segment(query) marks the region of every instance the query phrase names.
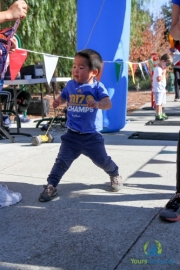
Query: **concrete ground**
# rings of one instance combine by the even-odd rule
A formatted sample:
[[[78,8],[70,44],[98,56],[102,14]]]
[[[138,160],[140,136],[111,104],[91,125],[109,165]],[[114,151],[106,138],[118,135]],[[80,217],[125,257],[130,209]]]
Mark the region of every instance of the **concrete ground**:
[[[179,242],[180,222],[170,223],[162,222],[157,216],[171,196],[175,193],[176,171],[176,155],[177,141],[127,139],[132,133],[139,131],[175,133],[179,133],[179,126],[168,126],[146,125],[149,120],[154,120],[154,110],[149,110],[150,102],[142,108],[127,116],[127,124],[120,132],[104,135],[107,152],[119,166],[124,182],[124,189],[118,193],[110,193],[110,185],[108,176],[83,155],[77,159],[62,179],[58,188],[59,194],[53,201],[46,203],[39,203],[38,198],[58,152],[61,131],[54,133],[55,141],[50,144],[43,144],[36,147],[31,145],[31,138],[24,136],[15,136],[16,143],[12,143],[8,140],[0,140],[0,182],[6,184],[10,190],[21,192],[23,199],[18,204],[0,209],[0,270],[49,270],[116,270],[151,269],[155,270],[168,269],[180,269],[180,247]],[[174,96],[169,94],[165,110],[170,116],[168,121],[178,121],[180,114],[180,103],[173,101]],[[22,131],[36,136],[43,133],[40,129],[36,129],[34,123],[22,124]],[[15,127],[13,123],[11,130]]]

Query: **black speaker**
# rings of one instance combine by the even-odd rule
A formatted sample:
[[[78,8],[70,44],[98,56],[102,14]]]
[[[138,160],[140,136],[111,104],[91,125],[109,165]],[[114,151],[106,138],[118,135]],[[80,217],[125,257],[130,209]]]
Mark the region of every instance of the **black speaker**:
[[[24,76],[27,75],[31,75],[33,79],[34,78],[38,78],[43,77],[45,76],[44,72],[44,68],[43,65],[28,65],[30,66],[25,66],[21,68],[20,72],[21,76],[21,79],[24,79]]]

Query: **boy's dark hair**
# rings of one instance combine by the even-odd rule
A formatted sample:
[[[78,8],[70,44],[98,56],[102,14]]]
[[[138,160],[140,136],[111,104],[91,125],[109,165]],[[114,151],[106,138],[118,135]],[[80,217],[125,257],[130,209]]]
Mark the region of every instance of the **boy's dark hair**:
[[[173,59],[171,55],[166,53],[167,54],[162,55],[160,59],[162,62],[162,60],[170,64],[174,63],[173,62]]]
[[[98,70],[98,74],[99,74],[102,68],[103,62],[101,55],[97,52],[91,49],[86,49],[79,51],[75,54],[75,58],[76,56],[80,56],[86,58],[88,61],[88,65],[91,71],[92,70],[96,69]]]

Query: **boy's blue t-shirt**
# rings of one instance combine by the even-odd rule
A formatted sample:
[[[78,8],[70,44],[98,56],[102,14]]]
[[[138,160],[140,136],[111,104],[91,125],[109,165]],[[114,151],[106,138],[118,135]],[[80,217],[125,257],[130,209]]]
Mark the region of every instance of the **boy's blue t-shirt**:
[[[178,5],[180,5],[180,0],[172,0],[172,3]]]
[[[103,98],[108,97],[108,93],[106,89],[102,83],[95,80],[93,84],[80,84],[73,80],[69,80],[66,85],[62,91],[61,96],[62,98],[67,100],[67,119],[66,126],[71,129],[85,133],[93,133],[102,130],[103,126],[102,124],[103,122],[102,110],[93,108],[88,108],[87,103],[87,99],[93,99],[98,102],[102,100]]]

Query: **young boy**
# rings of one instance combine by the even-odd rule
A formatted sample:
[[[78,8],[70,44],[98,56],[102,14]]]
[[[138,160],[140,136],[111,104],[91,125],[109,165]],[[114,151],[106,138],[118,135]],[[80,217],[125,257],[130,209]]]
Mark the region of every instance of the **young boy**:
[[[47,179],[48,184],[44,187],[44,191],[40,194],[39,201],[44,202],[51,200],[57,193],[57,186],[65,172],[68,170],[74,160],[83,154],[90,158],[96,165],[104,170],[110,177],[112,191],[119,191],[123,185],[121,177],[119,176],[118,167],[107,154],[105,149],[103,136],[99,132],[102,128],[102,110],[107,110],[111,108],[111,101],[108,95],[107,91],[102,83],[97,81],[96,78],[100,72],[103,64],[102,59],[99,53],[91,49],[87,49],[76,53],[75,55],[72,73],[73,80],[69,81],[58,98],[54,101],[53,106],[55,108],[67,102],[67,132],[61,136],[61,144],[59,152],[53,167]]]
[[[162,105],[166,103],[166,71],[167,67],[173,63],[173,59],[172,59],[171,55],[167,54],[163,54],[165,55],[161,56],[159,64],[155,67],[154,73],[153,76],[153,87],[154,97],[156,105],[156,115],[155,120],[164,120],[168,119],[167,115],[166,114],[162,112]]]

